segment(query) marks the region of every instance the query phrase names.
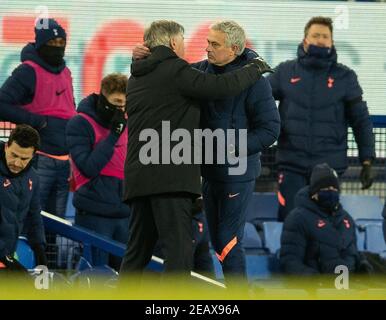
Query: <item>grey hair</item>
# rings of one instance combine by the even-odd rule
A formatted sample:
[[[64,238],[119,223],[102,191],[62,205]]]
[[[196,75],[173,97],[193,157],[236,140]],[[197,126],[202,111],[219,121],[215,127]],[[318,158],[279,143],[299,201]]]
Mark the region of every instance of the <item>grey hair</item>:
[[[145,45],[151,49],[157,46],[162,45],[170,47],[170,42],[171,38],[180,34],[182,35],[184,34],[184,30],[183,26],[174,21],[170,20],[158,20],[151,23],[150,27],[145,30],[144,37],[144,41]]]
[[[210,29],[222,32],[226,34],[225,43],[227,47],[231,47],[232,45],[236,45],[239,49],[236,55],[241,55],[245,48],[246,44],[246,35],[244,30],[239,24],[234,21],[230,20],[224,20],[222,21],[218,21],[211,25]]]

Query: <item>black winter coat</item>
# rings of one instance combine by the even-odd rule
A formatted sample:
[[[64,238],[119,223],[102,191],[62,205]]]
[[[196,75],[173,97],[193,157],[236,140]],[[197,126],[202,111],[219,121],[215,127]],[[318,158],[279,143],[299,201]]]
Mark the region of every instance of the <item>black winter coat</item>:
[[[124,218],[130,216],[130,208],[122,202],[123,186],[123,181],[117,177],[102,175],[101,172],[114,155],[116,145],[120,137],[111,132],[107,137],[95,145],[95,132],[89,121],[81,115],[78,115],[69,120],[66,130],[66,138],[72,160],[83,175],[91,180],[75,191],[73,201],[75,208],[91,214],[109,218]],[[92,118],[102,126],[106,126],[98,117],[95,110],[98,99],[98,94],[91,94],[80,102],[77,112],[86,114]]]
[[[344,172],[347,167],[347,137],[348,127],[351,126],[358,146],[360,161],[375,158],[375,142],[366,101],[362,101],[362,90],[358,82],[356,73],[348,67],[338,63],[335,48],[327,59],[316,59],[306,54],[301,43],[298,48],[298,58],[294,60],[283,62],[276,68],[276,72],[268,76],[275,99],[280,101],[279,108],[281,120],[281,132],[279,137],[276,156],[279,167],[304,174],[309,173],[316,164],[326,162],[340,174]]]
[[[360,262],[365,259],[358,251],[356,241],[356,227],[352,218],[341,206],[336,213],[332,215],[322,210],[309,196],[309,187],[307,186],[299,191],[295,199],[296,208],[289,214],[284,223],[283,232],[281,238],[280,263],[285,273],[293,274],[334,274],[335,267],[339,265],[346,265],[350,273],[358,270]]]
[[[205,101],[201,114],[201,126],[203,129],[208,128],[212,130],[223,130],[234,129],[237,133],[241,129],[247,129],[247,150],[246,169],[245,173],[236,175],[229,175],[229,168],[233,166],[229,163],[221,164],[209,164],[202,166],[202,176],[211,181],[234,182],[254,181],[260,174],[261,165],[260,160],[260,153],[271,145],[277,140],[280,130],[280,119],[276,104],[272,96],[272,91],[269,83],[267,79],[263,77],[249,88],[236,96],[212,101]],[[238,57],[230,63],[224,66],[218,66],[211,64],[206,60],[193,65],[196,68],[205,72],[219,75],[239,69],[245,65],[252,59],[258,56],[253,50],[245,49],[242,55]],[[216,145],[211,151],[216,159],[217,150]]]
[[[18,238],[23,232],[27,235],[29,243],[33,248],[39,246],[45,246],[46,241],[43,223],[40,211],[39,179],[35,171],[31,166],[24,169],[21,173],[14,175],[9,171],[5,161],[4,150],[4,142],[0,142],[0,237],[0,258],[6,255],[12,255],[16,249]]]

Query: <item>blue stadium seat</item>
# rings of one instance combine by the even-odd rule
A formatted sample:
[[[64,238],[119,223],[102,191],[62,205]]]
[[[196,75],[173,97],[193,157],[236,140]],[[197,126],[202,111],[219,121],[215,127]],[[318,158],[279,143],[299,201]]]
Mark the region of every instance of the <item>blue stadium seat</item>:
[[[270,277],[271,275],[270,264],[270,257],[267,255],[248,255],[247,253],[246,258],[246,268],[248,280],[251,281],[258,279],[265,279]]]
[[[24,237],[19,237],[19,239],[17,243],[16,256],[18,261],[27,269],[33,269],[36,265],[36,263],[34,253],[29,244],[27,239]]]
[[[343,207],[353,218],[357,224],[361,224],[365,221],[372,220],[382,220],[382,216],[383,204],[378,196],[368,195],[342,195],[340,200]]]
[[[272,263],[272,257],[266,255],[250,254],[246,254],[246,269],[248,280],[251,281],[258,279],[265,279],[270,277],[272,273],[271,267]],[[212,257],[214,264],[215,278],[220,281],[224,281],[224,277],[221,265],[213,251],[212,253]]]
[[[260,237],[254,225],[248,222],[247,222],[244,229],[244,234],[242,244],[245,249],[259,249],[263,247],[261,238]]]
[[[271,254],[276,254],[277,252],[280,248],[280,243],[281,235],[283,227],[283,223],[281,222],[267,221],[263,223],[264,241],[264,247],[268,249]]]
[[[364,251],[365,249],[365,230],[357,228],[356,228],[357,246],[358,250],[360,251]]]
[[[247,220],[249,222],[256,224],[261,221],[277,221],[278,217],[278,204],[277,195],[274,193],[259,193],[255,192],[252,196],[251,200],[246,210]]]
[[[367,251],[380,254],[381,253],[385,251],[386,251],[386,244],[383,235],[382,223],[370,223],[365,226],[365,247],[366,251]]]

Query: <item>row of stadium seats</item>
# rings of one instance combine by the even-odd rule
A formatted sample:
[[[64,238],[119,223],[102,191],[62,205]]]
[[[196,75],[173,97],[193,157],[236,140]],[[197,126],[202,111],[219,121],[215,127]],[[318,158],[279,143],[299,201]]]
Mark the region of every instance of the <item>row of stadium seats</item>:
[[[357,222],[367,222],[370,220],[382,220],[383,203],[378,196],[366,195],[343,195],[341,195],[341,204]],[[254,193],[250,202],[247,208],[247,221],[248,221],[255,225],[262,221],[278,221],[278,201],[275,193]]]
[[[283,225],[281,222],[263,222],[263,237],[261,237],[254,225],[247,221],[245,228],[243,246],[247,252],[258,252],[260,249],[269,254],[276,254],[280,249],[280,241]],[[357,228],[357,243],[359,251],[366,251],[380,254],[381,253],[386,251],[386,245],[383,234],[382,221],[375,221],[362,225]]]

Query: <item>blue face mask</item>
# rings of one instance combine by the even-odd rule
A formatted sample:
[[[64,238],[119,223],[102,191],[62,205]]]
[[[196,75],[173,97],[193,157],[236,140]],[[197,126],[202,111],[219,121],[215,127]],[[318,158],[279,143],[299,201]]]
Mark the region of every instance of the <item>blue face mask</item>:
[[[338,191],[328,190],[320,190],[318,193],[318,200],[316,201],[319,206],[331,212],[337,210],[339,206],[339,193]]]
[[[318,58],[328,58],[331,53],[331,48],[317,46],[310,44],[308,48],[307,54],[310,56],[312,56]]]

